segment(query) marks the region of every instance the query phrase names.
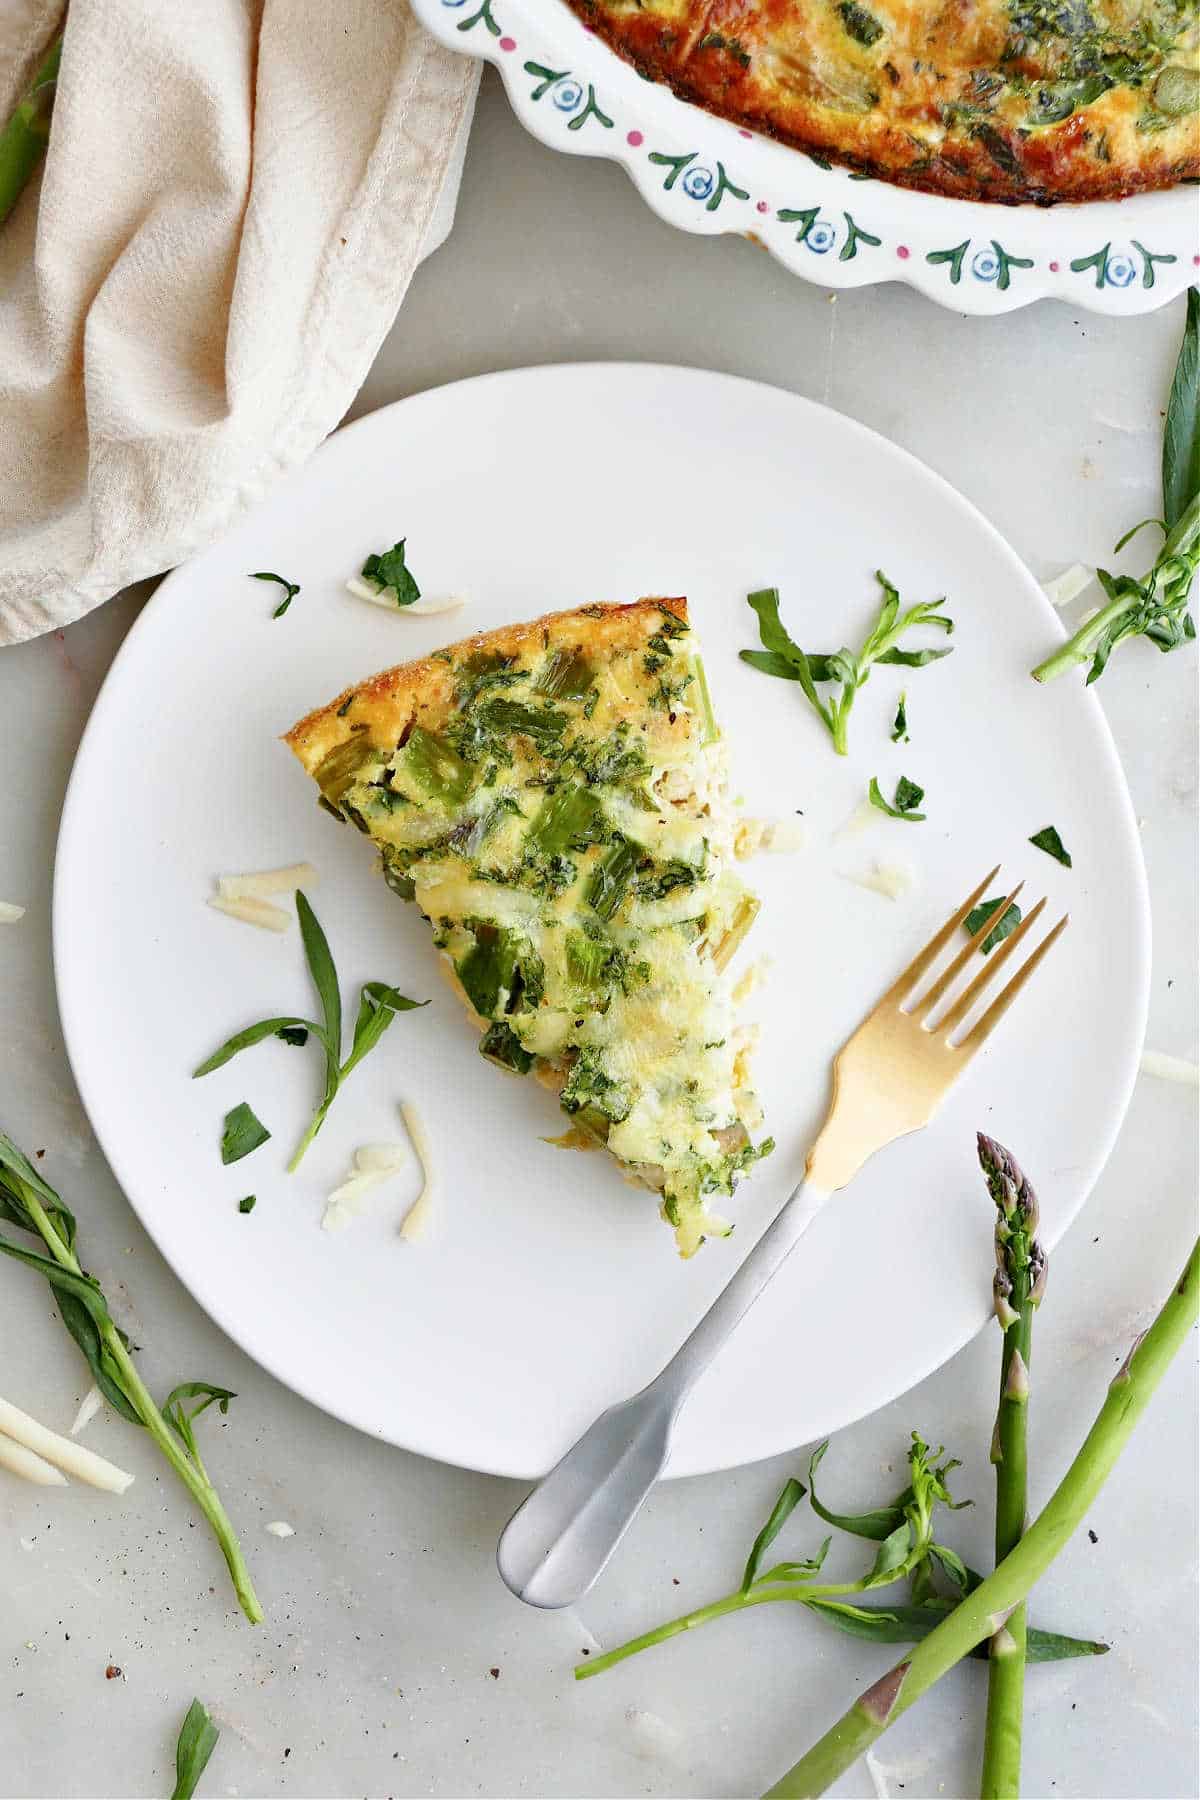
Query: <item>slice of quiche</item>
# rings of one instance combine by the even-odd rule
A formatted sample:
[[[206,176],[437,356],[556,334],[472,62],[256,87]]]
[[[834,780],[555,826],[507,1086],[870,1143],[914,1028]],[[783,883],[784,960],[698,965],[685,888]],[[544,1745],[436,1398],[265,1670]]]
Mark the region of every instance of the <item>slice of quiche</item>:
[[[749,1080],[750,1033],[736,1026],[730,960],[759,907],[733,869],[734,828],[726,804],[724,754],[683,598],[583,607],[470,638],[349,689],[295,726],[285,739],[321,789],[320,804],[373,839],[392,891],[419,906],[481,1033],[480,1052],[506,1071],[534,1074],[555,1092],[572,1126],[558,1142],[568,1147],[606,1146],[632,1179],[656,1191],[683,1255],[730,1227],[710,1207],[772,1143],[751,1141],[762,1120]]]

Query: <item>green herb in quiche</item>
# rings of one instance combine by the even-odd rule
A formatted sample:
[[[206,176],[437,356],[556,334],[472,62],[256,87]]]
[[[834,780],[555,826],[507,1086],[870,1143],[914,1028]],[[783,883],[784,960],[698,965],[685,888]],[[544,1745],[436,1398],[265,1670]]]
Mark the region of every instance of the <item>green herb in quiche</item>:
[[[982,943],[981,952],[987,954],[1014,931],[1021,921],[1022,915],[1021,908],[1014,901]],[[964,922],[964,928],[972,937],[987,920],[1003,906],[1003,897],[997,897],[981,903],[970,912]]]
[[[762,651],[741,650],[741,659],[762,672],[779,678],[796,681],[830,733],[836,753],[846,755],[848,719],[858,690],[864,685],[874,664],[892,664],[916,669],[951,654],[949,648],[902,649],[899,643],[904,634],[919,626],[932,626],[949,634],[954,630],[952,619],[937,610],[945,600],[919,603],[901,613],[899,592],[880,570],[875,573],[883,593],[883,601],[869,636],[857,654],[846,648],[831,654],[805,653],[791,638],[779,617],[779,590],[765,589],[748,595],[748,602],[758,617]],[[840,691],[826,700],[817,693],[818,686],[835,683]]]
[[[279,574],[270,572],[256,572],[251,575],[252,579],[275,583],[285,588],[285,594],[271,615],[274,620],[286,613],[296,595],[301,591],[299,584],[295,584]]]
[[[228,1165],[241,1160],[270,1138],[271,1133],[256,1116],[247,1102],[241,1102],[226,1114],[221,1141],[221,1163]]]
[[[242,1214],[248,1214],[253,1211],[256,1204],[256,1196],[252,1194],[244,1197],[238,1204],[238,1211]]]
[[[171,1800],[191,1800],[219,1738],[219,1733],[201,1702],[193,1698],[179,1734],[176,1751],[176,1782]]]
[[[1095,572],[1108,602],[1060,647],[1031,671],[1038,682],[1053,680],[1077,665],[1090,662],[1086,686],[1102,675],[1113,651],[1128,638],[1145,636],[1164,654],[1195,638],[1196,630],[1188,605],[1200,557],[1200,292],[1189,289],[1185,327],[1166,414],[1162,462],[1163,518],[1142,523],[1159,525],[1165,539],[1151,570],[1141,580],[1099,569]],[[1136,526],[1117,542],[1114,552],[1119,552],[1142,525]]]
[[[896,743],[909,741],[906,705],[906,695],[903,690],[899,697],[891,734],[891,742]]]
[[[40,1237],[49,1254],[44,1256],[0,1235],[0,1252],[40,1272],[49,1282],[65,1326],[85,1357],[94,1380],[107,1401],[122,1417],[145,1428],[208,1520],[224,1556],[243,1612],[252,1623],[260,1623],[264,1617],[234,1530],[195,1447],[189,1422],[202,1407],[187,1415],[184,1432],[179,1430],[184,1395],[206,1393],[227,1405],[230,1391],[195,1382],[174,1390],[163,1411],[157,1407],[133,1363],[128,1336],[117,1326],[98,1282],[81,1265],[78,1254],[76,1220],[59,1197],[7,1135],[0,1133],[0,1220]]]
[[[406,563],[405,545],[407,539],[402,539],[389,550],[369,555],[361,568],[361,578],[375,585],[378,590],[394,593],[397,607],[407,607],[420,598],[421,590]]]
[[[1029,838],[1029,843],[1045,852],[1067,868],[1072,868],[1072,859],[1070,853],[1066,850],[1056,826],[1050,825],[1043,828]]]
[[[880,789],[877,778],[872,777],[869,786],[869,798],[871,804],[891,817],[912,822],[923,822],[927,815],[915,810],[922,802],[925,790],[901,775],[897,783],[892,804],[886,801]]]
[[[308,968],[321,1006],[322,1021],[284,1016],[261,1021],[233,1035],[194,1071],[194,1078],[210,1074],[241,1051],[271,1036],[279,1036],[283,1028],[302,1028],[320,1044],[325,1054],[325,1083],[323,1097],[287,1168],[293,1173],[322,1124],[343,1082],[378,1042],[396,1014],[429,1004],[409,999],[387,984],[372,980],[362,985],[350,1054],[342,1061],[342,1001],[336,970],[325,935],[303,891],[296,890],[296,905]]]

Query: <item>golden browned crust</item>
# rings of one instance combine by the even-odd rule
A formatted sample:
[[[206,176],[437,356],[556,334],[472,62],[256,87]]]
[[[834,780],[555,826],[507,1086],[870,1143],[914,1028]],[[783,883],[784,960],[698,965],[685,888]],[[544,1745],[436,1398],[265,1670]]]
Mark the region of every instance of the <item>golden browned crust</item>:
[[[1092,8],[1057,6],[1054,0],[941,0],[567,0],[574,10],[645,77],[665,83],[680,97],[743,127],[764,133],[811,155],[902,186],[951,196],[1010,204],[1111,199],[1200,177],[1200,113],[1166,114],[1155,107],[1156,78],[1169,63],[1176,86],[1196,67],[1198,31],[1193,0],[1092,0]],[[1135,66],[1102,92],[1095,69]],[[1062,33],[1085,13],[1090,26],[1080,39]],[[1055,26],[1031,36],[1029,17]]]
[[[681,597],[654,597],[625,605],[601,604],[551,613],[533,621],[509,625],[460,640],[435,654],[390,668],[343,692],[293,726],[283,738],[310,774],[330,751],[356,731],[368,730],[373,743],[393,750],[407,728],[415,724],[435,732],[455,708],[455,678],[468,658],[491,655],[518,659],[560,649],[579,648],[601,662],[610,654],[639,643],[652,635],[665,609],[687,624],[687,600]]]

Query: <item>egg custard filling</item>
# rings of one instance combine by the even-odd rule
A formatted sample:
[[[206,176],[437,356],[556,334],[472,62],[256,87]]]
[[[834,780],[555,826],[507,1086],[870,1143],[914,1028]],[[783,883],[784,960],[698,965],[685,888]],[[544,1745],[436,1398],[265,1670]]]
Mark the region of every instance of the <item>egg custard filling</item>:
[[[296,725],[285,739],[320,787],[320,804],[372,838],[389,888],[425,914],[449,973],[480,1031],[479,1051],[502,1070],[536,1077],[555,1093],[571,1124],[557,1142],[567,1147],[606,1147],[634,1181],[655,1191],[684,1257],[710,1236],[729,1233],[718,1203],[773,1142],[753,1142],[762,1116],[750,1083],[751,1032],[736,1023],[731,962],[759,907],[734,869],[734,823],[727,805],[724,750],[683,598],[584,607],[476,636],[353,687]]]

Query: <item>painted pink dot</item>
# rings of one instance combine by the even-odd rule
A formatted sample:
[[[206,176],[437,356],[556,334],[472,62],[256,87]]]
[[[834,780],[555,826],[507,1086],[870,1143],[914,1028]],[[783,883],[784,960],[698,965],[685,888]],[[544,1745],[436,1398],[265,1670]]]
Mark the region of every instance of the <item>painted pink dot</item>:
[[[745,139],[752,139],[753,135],[751,131],[739,127],[739,135]]]
[[[517,48],[516,40],[509,36],[502,36],[499,41],[499,45],[500,49],[506,52],[511,52]]]
[[[1193,255],[1193,262],[1194,266],[1200,267],[1200,254]]]
[[[628,145],[635,148],[641,146],[644,140],[643,133],[635,129],[628,132],[626,140]]]
[[[910,251],[908,247],[902,244],[897,246],[896,251],[897,257],[902,260],[907,260],[910,255]]]
[[[769,211],[769,206],[766,201],[760,200],[757,204],[757,213],[764,214]]]
[[[1058,273],[1060,269],[1060,264],[1056,261],[1051,261],[1048,266],[1051,273]]]

